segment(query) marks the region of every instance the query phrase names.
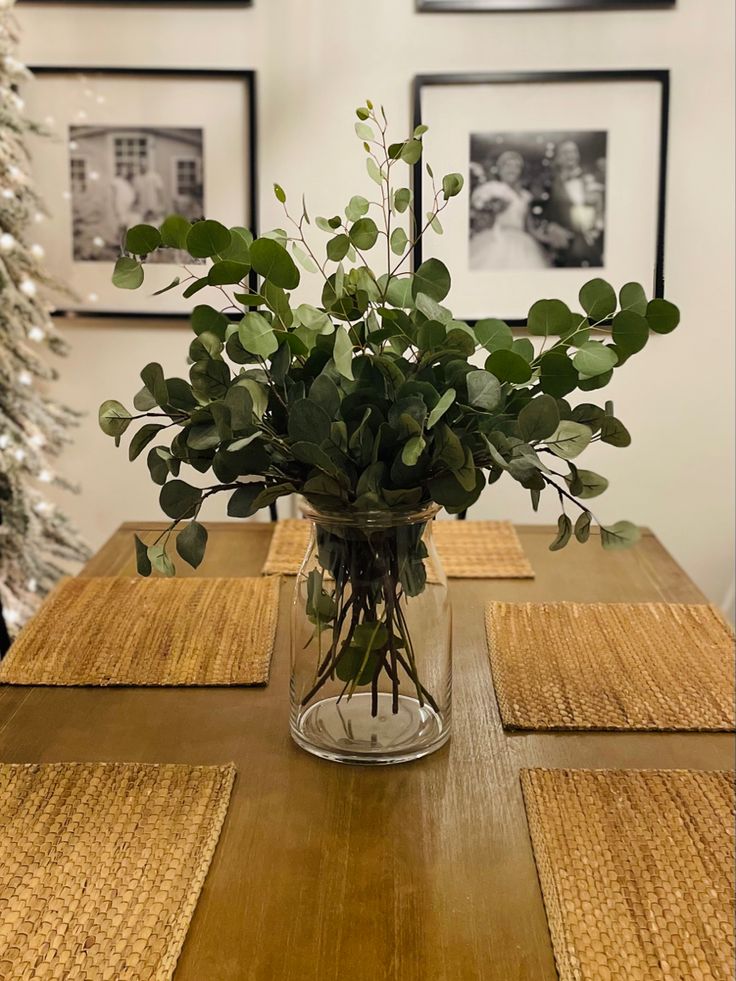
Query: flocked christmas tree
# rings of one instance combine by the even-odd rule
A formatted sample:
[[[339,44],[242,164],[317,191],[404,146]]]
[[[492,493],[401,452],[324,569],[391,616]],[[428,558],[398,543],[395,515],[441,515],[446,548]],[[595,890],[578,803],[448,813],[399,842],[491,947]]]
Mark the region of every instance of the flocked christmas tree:
[[[57,375],[47,355],[64,355],[66,346],[52,322],[48,297],[53,285],[43,271],[43,248],[33,243],[33,229],[44,213],[29,175],[28,136],[40,130],[26,116],[19,90],[29,73],[17,59],[17,28],[12,16],[13,0],[0,0],[0,614],[0,649],[34,611],[39,602],[59,578],[86,555],[86,547],[68,520],[45,496],[50,484],[74,490],[56,471],[55,462],[79,416],[48,396],[47,388]]]

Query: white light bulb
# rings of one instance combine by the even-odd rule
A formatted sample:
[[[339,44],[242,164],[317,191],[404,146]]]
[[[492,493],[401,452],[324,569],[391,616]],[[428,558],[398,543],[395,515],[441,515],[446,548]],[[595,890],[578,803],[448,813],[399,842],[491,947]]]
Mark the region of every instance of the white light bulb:
[[[30,372],[26,370],[22,370],[18,375],[18,382],[22,385],[26,386],[30,386],[33,380],[32,376]]]
[[[8,435],[3,432],[0,436],[0,450],[4,450],[8,447],[10,443],[10,439]]]
[[[30,578],[27,583],[27,588],[29,592],[36,592],[38,588],[38,581],[34,578]]]
[[[34,297],[37,292],[37,287],[35,282],[30,279],[24,279],[21,283],[19,288],[22,293],[29,297]]]
[[[26,458],[26,454],[24,450],[19,448],[14,451],[13,455],[15,459],[18,463],[22,463]]]
[[[41,259],[45,257],[45,252],[44,247],[36,243],[31,245],[30,250],[31,254],[36,258]]]
[[[97,171],[93,170],[89,172],[89,179],[93,181],[98,181],[100,178],[100,173]]]
[[[16,240],[12,234],[6,232],[0,235],[0,251],[7,253],[11,252],[16,247]]]
[[[39,472],[38,477],[39,481],[45,483],[51,483],[53,479],[53,475],[48,469],[43,469]]]
[[[0,193],[3,199],[7,200],[11,200],[14,198],[14,194],[12,190],[5,188]]]
[[[104,239],[100,236],[95,236],[93,239],[93,245],[97,248],[102,248],[105,243]]]
[[[5,620],[7,625],[12,626],[17,625],[20,620],[20,616],[17,610],[13,609],[9,609],[5,608],[3,611],[3,616]]]
[[[87,298],[89,302],[94,303],[98,302],[99,298],[98,294],[94,292],[90,292],[92,293],[89,293]]]
[[[28,334],[29,339],[35,342],[40,342],[44,340],[46,336],[45,332],[40,326],[34,325],[29,329]]]
[[[63,199],[68,201],[71,200],[72,195],[70,191],[68,190],[64,190],[61,195]]]
[[[39,433],[32,435],[29,439],[29,444],[35,448],[42,448],[45,444],[46,441],[44,436]]]
[[[34,216],[34,222],[38,223],[42,223],[45,219],[45,216],[40,212],[36,212]]]
[[[77,150],[79,145],[77,141],[73,140],[69,142],[69,148],[72,152],[73,151]]]
[[[39,500],[34,506],[34,511],[39,514],[47,514],[51,513],[53,509],[53,505],[49,502],[44,500]]]

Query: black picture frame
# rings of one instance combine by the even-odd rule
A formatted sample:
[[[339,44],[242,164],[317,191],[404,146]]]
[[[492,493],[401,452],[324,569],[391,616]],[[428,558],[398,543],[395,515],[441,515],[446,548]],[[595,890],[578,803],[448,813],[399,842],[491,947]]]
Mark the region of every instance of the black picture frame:
[[[117,77],[190,79],[200,77],[227,79],[241,79],[247,90],[248,116],[246,134],[248,142],[248,165],[249,177],[245,196],[250,217],[247,223],[254,236],[258,235],[259,219],[258,200],[258,156],[257,73],[254,69],[161,68],[135,67],[33,65],[28,65],[33,75],[40,78],[59,74],[93,76],[97,75]],[[186,317],[185,313],[158,312],[77,310],[58,308],[54,310],[54,317],[82,319],[150,320],[181,323]],[[250,285],[252,290],[257,290],[257,276],[251,272]],[[95,0],[83,0],[90,3]]]
[[[653,296],[659,298],[664,296],[664,253],[670,90],[670,73],[668,69],[618,69],[614,70],[543,71],[486,73],[482,72],[425,74],[415,76],[412,85],[412,126],[416,127],[424,123],[421,110],[421,95],[424,88],[431,86],[540,83],[549,82],[591,83],[617,81],[648,81],[661,85],[659,140],[658,187],[656,214],[656,250],[654,268]],[[421,160],[412,167],[412,189],[416,214],[422,214],[423,164]],[[419,238],[413,250],[413,269],[418,268],[422,261],[422,242]],[[508,326],[522,328],[526,326],[526,319],[507,319]]]
[[[597,11],[629,11],[659,9],[673,9],[677,0],[416,0],[416,11],[423,13],[483,13],[505,13]]]

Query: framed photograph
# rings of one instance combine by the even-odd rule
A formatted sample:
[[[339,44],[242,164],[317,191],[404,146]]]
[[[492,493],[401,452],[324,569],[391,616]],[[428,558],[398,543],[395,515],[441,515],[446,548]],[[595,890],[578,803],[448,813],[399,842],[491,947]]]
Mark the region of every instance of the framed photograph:
[[[145,289],[130,291],[116,289],[110,281],[126,228],[139,223],[160,224],[166,215],[177,212],[192,220],[208,216],[229,225],[241,224],[256,232],[256,108],[255,75],[253,71],[223,71],[33,67],[34,78],[23,90],[30,116],[44,122],[54,135],[52,139],[37,137],[33,147],[33,174],[48,215],[39,215],[35,239],[45,250],[49,272],[75,295],[60,312],[96,316],[185,316],[190,305],[176,289],[155,298],[152,294],[170,283],[179,272],[182,255],[173,250],[159,254],[147,269]],[[198,295],[207,303],[207,289]]]
[[[561,299],[573,306],[583,282],[598,276],[619,284],[638,280],[655,296],[662,296],[669,75],[665,70],[622,71],[525,73],[418,76],[414,83],[414,125],[426,124],[425,157],[437,175],[459,171],[465,178],[465,191],[440,216],[445,233],[417,245],[414,266],[421,264],[423,247],[453,270],[452,309],[464,321],[496,316],[515,326],[524,326],[530,303],[541,295]],[[434,198],[433,180],[419,163],[413,176],[416,211],[423,215]]]
[[[677,0],[416,0],[417,9],[421,12],[508,12],[598,10],[636,10],[673,8]]]

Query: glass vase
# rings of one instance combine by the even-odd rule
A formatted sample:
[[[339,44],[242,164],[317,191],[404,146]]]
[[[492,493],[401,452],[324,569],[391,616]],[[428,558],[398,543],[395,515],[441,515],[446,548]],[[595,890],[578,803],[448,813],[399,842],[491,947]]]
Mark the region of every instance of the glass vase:
[[[310,544],[296,579],[292,617],[291,732],[297,744],[312,754],[337,762],[389,764],[414,760],[438,750],[449,738],[451,715],[451,615],[446,578],[432,540],[433,521],[439,507],[433,506],[420,510],[343,513],[305,512],[311,523]]]

